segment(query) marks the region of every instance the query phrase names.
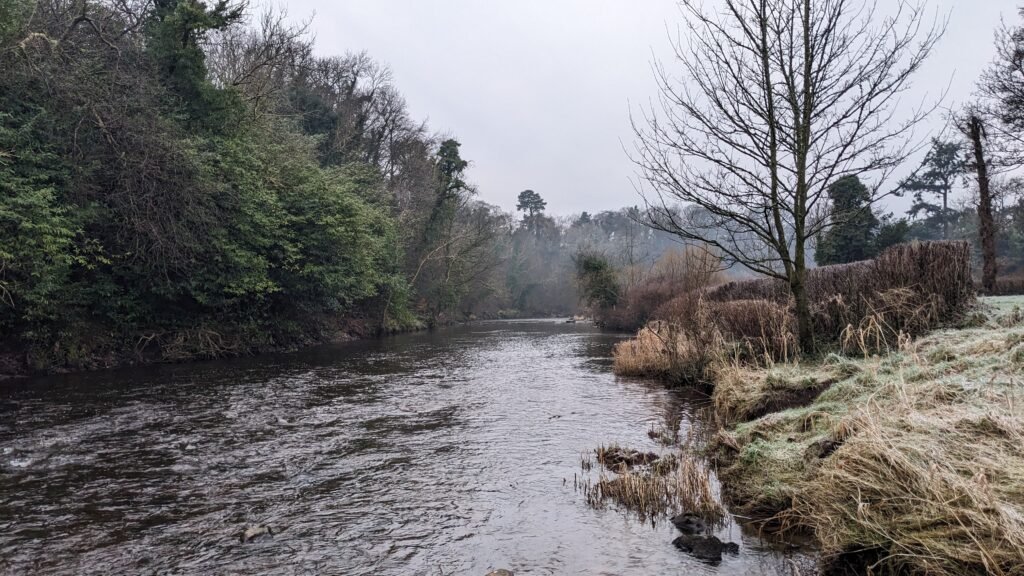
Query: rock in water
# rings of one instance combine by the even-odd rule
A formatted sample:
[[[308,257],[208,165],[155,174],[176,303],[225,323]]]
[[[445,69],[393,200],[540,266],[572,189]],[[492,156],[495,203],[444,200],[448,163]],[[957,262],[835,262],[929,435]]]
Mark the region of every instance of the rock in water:
[[[252,541],[261,538],[261,537],[273,535],[272,529],[266,525],[261,525],[257,526],[248,526],[241,536],[241,541],[244,543]]]
[[[706,532],[708,527],[705,521],[697,515],[685,513],[676,516],[671,519],[672,524],[683,533],[692,535]]]
[[[717,562],[721,561],[723,552],[733,554],[738,553],[739,549],[738,545],[734,543],[724,543],[718,538],[714,536],[704,536],[682,535],[672,542],[676,547],[698,559],[709,562]]]
[[[513,572],[503,569],[499,569],[490,572],[484,576],[514,576]]]

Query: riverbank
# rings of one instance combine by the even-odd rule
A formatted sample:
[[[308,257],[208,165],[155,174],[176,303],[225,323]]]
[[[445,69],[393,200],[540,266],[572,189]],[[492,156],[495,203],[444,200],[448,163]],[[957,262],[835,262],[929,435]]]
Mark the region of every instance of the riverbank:
[[[734,365],[717,371],[713,397],[715,414],[724,429],[705,447],[722,483],[723,495],[732,510],[777,529],[810,531],[822,547],[824,559],[835,564],[870,566],[885,573],[945,575],[986,574],[1021,574],[1024,561],[1024,387],[1024,298],[984,299],[989,317],[974,328],[938,330],[916,341],[903,341],[896,351],[864,357],[830,355],[817,361],[780,363],[764,368]]]
[[[150,330],[127,336],[117,336],[98,329],[93,335],[76,338],[73,346],[62,347],[58,344],[46,349],[10,343],[0,347],[0,381],[49,374],[63,374],[158,364],[171,364],[295,351],[314,346],[422,330],[426,325],[419,322],[393,326],[385,331],[375,327],[373,322],[357,318],[345,318],[326,323],[315,331],[289,332],[286,337],[264,332],[256,333],[235,326],[228,329],[200,327],[188,330]]]
[[[504,310],[492,315],[471,316],[463,319],[447,319],[433,324],[417,318],[400,323],[390,322],[387,328],[379,327],[379,321],[365,318],[341,318],[325,323],[315,332],[289,333],[285,339],[269,334],[255,335],[241,331],[227,332],[213,329],[173,330],[152,330],[125,337],[98,334],[79,341],[74,350],[63,350],[58,346],[52,350],[42,351],[12,344],[4,345],[0,341],[0,382],[49,374],[64,374],[160,364],[175,364],[278,353],[290,353],[317,346],[400,335],[482,321],[524,319],[517,310]],[[570,313],[552,318],[575,318]]]

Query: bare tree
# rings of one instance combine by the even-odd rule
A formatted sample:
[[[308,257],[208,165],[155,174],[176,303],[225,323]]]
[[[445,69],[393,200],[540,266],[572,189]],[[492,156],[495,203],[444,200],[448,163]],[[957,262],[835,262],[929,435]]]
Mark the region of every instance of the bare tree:
[[[206,63],[212,80],[217,86],[235,88],[247,100],[254,115],[260,115],[282,108],[282,103],[274,101],[280,99],[296,69],[312,58],[312,44],[307,34],[310,21],[294,25],[288,23],[287,12],[282,9],[277,11],[267,10],[260,15],[254,26],[239,24],[213,33],[205,42]]]
[[[813,347],[812,320],[806,286],[806,246],[833,221],[812,217],[827,201],[828,185],[845,176],[869,176],[879,183],[872,190],[872,203],[882,197],[879,184],[919,146],[912,131],[935,107],[902,110],[899,100],[945,30],[942,21],[927,22],[922,6],[900,0],[886,5],[886,16],[869,0],[724,0],[720,10],[708,10],[696,0],[682,0],[685,40],[680,34],[673,43],[681,74],[678,78],[661,63],[654,64],[661,98],[633,122],[636,138],[634,161],[639,168],[648,224],[688,241],[709,245],[721,253],[728,264],[740,264],[756,272],[787,281],[794,297],[801,345],[808,350]]]

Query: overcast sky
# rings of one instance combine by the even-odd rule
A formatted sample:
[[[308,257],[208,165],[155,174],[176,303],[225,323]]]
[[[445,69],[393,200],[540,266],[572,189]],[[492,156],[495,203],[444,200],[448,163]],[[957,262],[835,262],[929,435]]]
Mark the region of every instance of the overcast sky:
[[[518,192],[530,187],[547,199],[549,213],[561,215],[633,205],[639,201],[629,180],[635,172],[622,147],[631,142],[629,109],[647,101],[657,93],[649,65],[653,58],[668,60],[671,53],[665,26],[675,26],[680,17],[674,0],[290,0],[286,4],[292,19],[314,18],[312,24],[318,54],[330,55],[363,50],[392,69],[396,85],[405,96],[414,118],[426,119],[433,130],[455,136],[462,144],[462,154],[471,161],[470,180],[478,186],[482,200],[513,210]],[[970,97],[977,77],[993,56],[992,34],[1002,18],[1015,23],[1018,0],[931,0],[931,7],[951,15],[948,31],[933,58],[914,83],[918,92],[938,95],[950,85],[947,107]]]

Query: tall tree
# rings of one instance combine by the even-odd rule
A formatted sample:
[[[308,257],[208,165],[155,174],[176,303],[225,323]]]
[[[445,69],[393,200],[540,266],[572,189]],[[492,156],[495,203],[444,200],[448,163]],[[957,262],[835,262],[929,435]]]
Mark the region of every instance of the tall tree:
[[[829,218],[832,222],[832,227],[825,231],[818,244],[815,254],[815,259],[818,265],[840,264],[869,259],[875,255],[875,239],[880,223],[871,206],[871,191],[855,176],[847,176],[833,183],[827,191],[831,202]]]
[[[521,192],[518,197],[517,211],[524,211],[524,222],[529,230],[537,234],[539,233],[538,216],[542,215],[546,207],[546,202],[537,192],[528,189]]]
[[[995,43],[997,56],[978,82],[982,101],[970,110],[965,119],[961,119],[960,126],[974,147],[973,167],[977,177],[979,188],[978,218],[984,263],[983,272],[983,287],[987,291],[994,289],[998,271],[996,257],[997,248],[995,215],[992,204],[999,199],[992,189],[1014,188],[1013,181],[993,184],[991,180],[999,171],[1014,171],[1024,164],[1024,69],[1024,26],[1011,26],[1004,23],[997,31]],[[1015,237],[1012,226],[1007,226],[999,232]],[[1020,15],[1024,18],[1024,8],[1020,8]],[[1003,212],[1014,213],[1012,208]]]
[[[916,218],[923,212],[928,220],[941,226],[943,240],[949,240],[949,226],[956,213],[950,209],[949,204],[957,179],[964,175],[966,168],[966,162],[963,156],[963,148],[961,142],[945,141],[934,138],[929,151],[918,169],[900,184],[900,190],[914,193],[914,203],[909,212],[910,216]],[[939,203],[935,203],[929,196],[934,197]]]
[[[642,122],[634,121],[636,140],[635,160],[645,184],[646,220],[651,226],[673,233],[681,239],[714,247],[727,261],[787,282],[794,299],[801,347],[809,352],[814,346],[813,323],[806,285],[807,243],[832,224],[826,219],[809,217],[826,202],[829,184],[846,176],[870,175],[880,183],[913,152],[912,129],[932,110],[920,108],[897,120],[898,101],[942,34],[942,26],[924,23],[923,7],[898,0],[893,14],[883,18],[875,12],[876,4],[863,0],[727,0],[718,12],[695,0],[682,0],[686,32],[674,46],[681,73],[670,72],[660,63],[655,67],[661,95],[660,106],[646,111]],[[677,210],[678,203],[695,206],[699,210]],[[884,195],[874,189],[872,203]]]

